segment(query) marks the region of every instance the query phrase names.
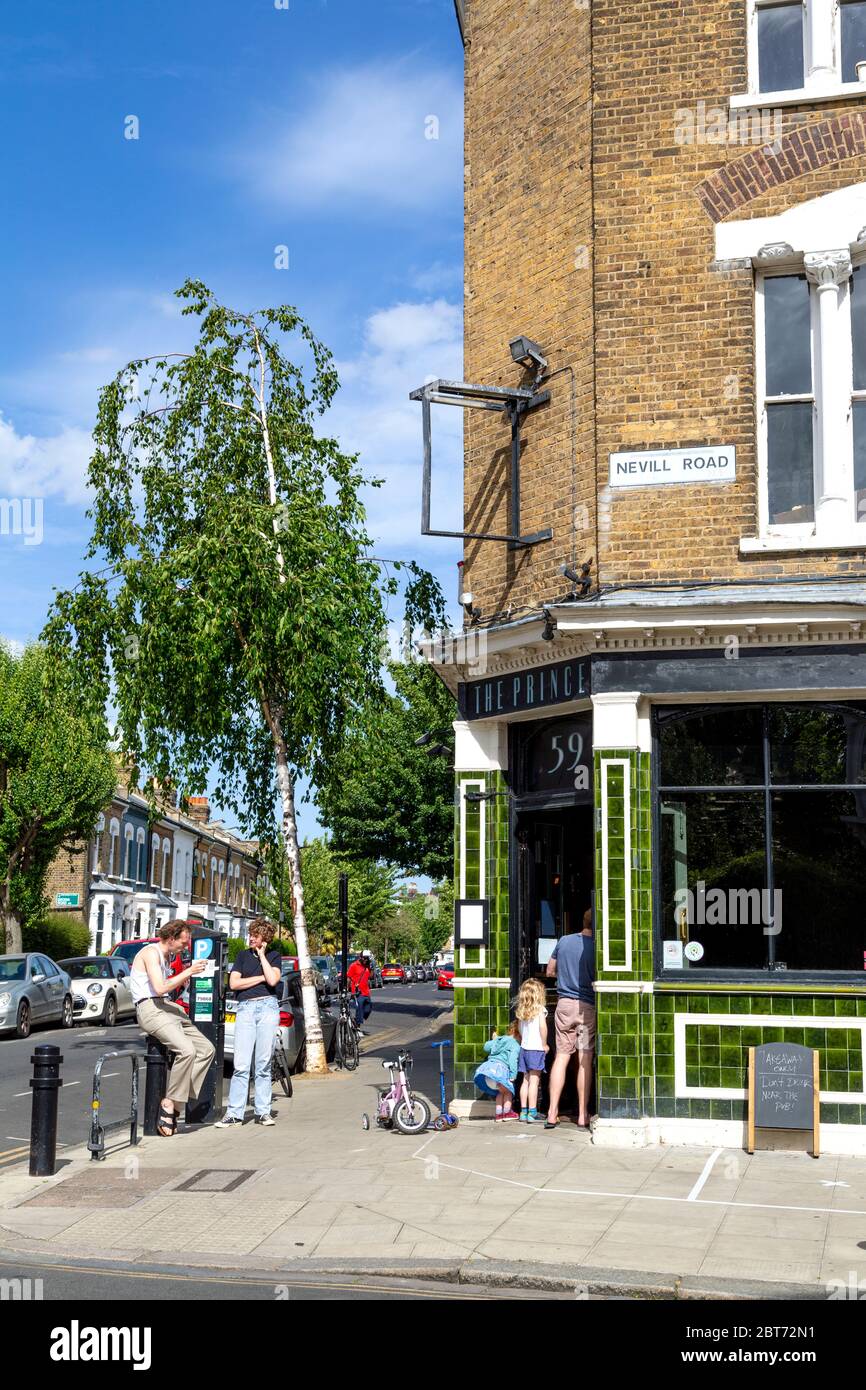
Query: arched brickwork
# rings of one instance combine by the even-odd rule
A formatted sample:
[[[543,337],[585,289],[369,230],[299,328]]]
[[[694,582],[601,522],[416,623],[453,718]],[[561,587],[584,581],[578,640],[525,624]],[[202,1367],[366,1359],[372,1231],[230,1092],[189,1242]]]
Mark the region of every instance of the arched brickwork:
[[[816,169],[866,153],[866,116],[856,112],[802,126],[770,145],[751,150],[717,170],[697,187],[697,195],[713,222],[719,222],[750,201],[771,189],[787,183]]]

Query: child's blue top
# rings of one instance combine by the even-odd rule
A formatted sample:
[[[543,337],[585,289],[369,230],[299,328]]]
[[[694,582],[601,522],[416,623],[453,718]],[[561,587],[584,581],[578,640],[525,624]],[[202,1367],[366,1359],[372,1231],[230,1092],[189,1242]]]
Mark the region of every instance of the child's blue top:
[[[484,1044],[484,1051],[491,1059],[505,1062],[509,1069],[511,1080],[516,1076],[520,1047],[519,1042],[510,1035],[493,1038]]]

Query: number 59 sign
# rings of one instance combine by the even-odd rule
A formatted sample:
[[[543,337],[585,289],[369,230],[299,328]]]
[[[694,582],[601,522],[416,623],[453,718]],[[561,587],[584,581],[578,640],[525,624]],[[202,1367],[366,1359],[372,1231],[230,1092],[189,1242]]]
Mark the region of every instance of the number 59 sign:
[[[592,796],[592,760],[591,721],[587,714],[549,722],[535,730],[527,741],[525,762],[525,791],[529,793],[556,792],[582,792]]]

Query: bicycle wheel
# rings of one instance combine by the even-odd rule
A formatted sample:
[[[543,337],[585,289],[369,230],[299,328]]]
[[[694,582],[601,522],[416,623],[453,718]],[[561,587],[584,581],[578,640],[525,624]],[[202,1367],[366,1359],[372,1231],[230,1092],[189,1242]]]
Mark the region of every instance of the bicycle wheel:
[[[343,1063],[347,1070],[355,1070],[359,1063],[359,1042],[356,1027],[350,1019],[340,1019],[340,1052]]]
[[[417,1096],[411,1096],[403,1099],[394,1112],[394,1123],[400,1132],[410,1135],[415,1135],[427,1129],[430,1123],[431,1111],[426,1101]]]
[[[293,1092],[292,1083],[287,1061],[283,1048],[279,1046],[275,1048],[272,1060],[272,1082],[280,1085],[285,1095],[291,1099]]]

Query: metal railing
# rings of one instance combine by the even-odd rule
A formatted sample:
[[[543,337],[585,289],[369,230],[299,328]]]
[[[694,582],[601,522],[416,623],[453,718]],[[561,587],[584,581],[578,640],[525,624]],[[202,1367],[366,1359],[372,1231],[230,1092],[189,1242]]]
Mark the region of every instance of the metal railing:
[[[139,1143],[138,1126],[138,1065],[144,1054],[133,1052],[112,1051],[99,1057],[94,1070],[91,1110],[91,1131],[87,1147],[91,1154],[91,1160],[98,1161],[105,1158],[105,1136],[108,1132],[129,1126],[130,1130],[129,1144],[134,1147]],[[132,1064],[131,1085],[131,1109],[128,1117],[106,1124],[101,1123],[101,1085],[103,1065],[108,1059],[125,1056]]]

